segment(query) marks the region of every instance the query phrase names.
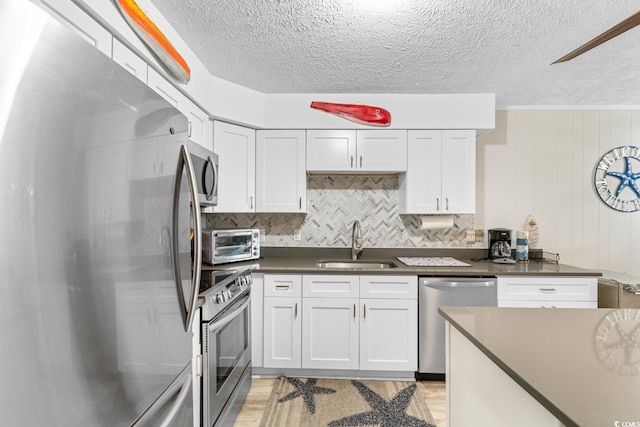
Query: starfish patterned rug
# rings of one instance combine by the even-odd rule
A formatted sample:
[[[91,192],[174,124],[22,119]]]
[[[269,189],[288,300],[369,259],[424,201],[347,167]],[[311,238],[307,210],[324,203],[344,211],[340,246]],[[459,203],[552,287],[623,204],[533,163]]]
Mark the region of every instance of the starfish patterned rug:
[[[324,379],[279,377],[275,382],[259,427],[300,426],[322,426],[337,427],[341,426],[420,427],[436,427],[435,423],[424,398],[414,382],[403,381]]]

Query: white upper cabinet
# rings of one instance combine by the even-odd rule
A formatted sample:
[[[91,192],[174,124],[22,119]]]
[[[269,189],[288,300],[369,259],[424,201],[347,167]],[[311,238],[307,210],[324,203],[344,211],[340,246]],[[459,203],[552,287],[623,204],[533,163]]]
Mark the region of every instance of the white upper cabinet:
[[[408,130],[408,158],[407,173],[399,178],[399,192],[400,214],[448,214],[461,213],[470,214],[475,212],[475,130]]]
[[[404,172],[407,168],[407,131],[403,130],[357,130],[357,161],[356,168],[361,171],[382,172]]]
[[[384,172],[389,173],[406,171],[407,165],[407,135],[406,130],[308,130],[307,135],[307,171],[311,172],[364,173],[375,173]]]
[[[172,105],[182,112],[185,112],[185,95],[181,92],[172,84],[153,68],[149,67],[148,70],[148,78],[147,85],[166,100]]]
[[[62,22],[73,30],[89,43],[109,57],[112,53],[112,34],[75,4],[68,0],[42,0],[41,4]]]
[[[213,148],[219,159],[219,172],[218,203],[213,212],[255,212],[255,184],[256,134],[255,130],[214,120],[213,127]]]
[[[306,169],[311,172],[318,171],[326,172],[329,171],[346,171],[354,169],[355,165],[356,151],[356,130],[308,130],[306,148],[307,152],[306,157]]]
[[[211,150],[213,146],[212,127],[212,123],[207,113],[206,113],[192,101],[185,96],[184,113],[188,120],[188,138],[197,144]]]
[[[275,212],[306,213],[306,182],[305,159],[305,130],[258,130],[256,134],[256,212]]]
[[[114,38],[113,43],[113,48],[112,59],[140,80],[146,84],[148,80],[148,66],[145,60],[144,60],[128,48],[121,42]]]

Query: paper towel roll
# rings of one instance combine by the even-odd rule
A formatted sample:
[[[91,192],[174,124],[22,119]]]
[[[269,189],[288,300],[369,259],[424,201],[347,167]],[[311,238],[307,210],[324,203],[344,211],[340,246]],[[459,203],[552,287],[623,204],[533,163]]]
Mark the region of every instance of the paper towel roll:
[[[437,229],[452,228],[454,225],[454,221],[453,216],[449,215],[434,215],[432,216],[424,216],[420,217],[421,223],[421,229]]]

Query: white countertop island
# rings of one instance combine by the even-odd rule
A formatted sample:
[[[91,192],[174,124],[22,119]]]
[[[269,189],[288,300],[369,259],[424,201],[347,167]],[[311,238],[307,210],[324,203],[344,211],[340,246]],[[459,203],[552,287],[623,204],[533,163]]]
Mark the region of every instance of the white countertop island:
[[[640,427],[640,309],[553,309],[517,308],[441,307],[440,312],[447,321],[447,423],[453,427],[474,425],[501,426],[559,426]]]

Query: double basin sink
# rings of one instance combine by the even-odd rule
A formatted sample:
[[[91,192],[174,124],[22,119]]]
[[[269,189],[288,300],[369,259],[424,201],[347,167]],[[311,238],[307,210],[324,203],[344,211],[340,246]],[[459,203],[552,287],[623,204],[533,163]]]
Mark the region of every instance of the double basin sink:
[[[356,260],[343,259],[339,260],[318,260],[315,265],[320,268],[335,269],[380,269],[397,268],[396,264],[392,262],[369,260]]]

